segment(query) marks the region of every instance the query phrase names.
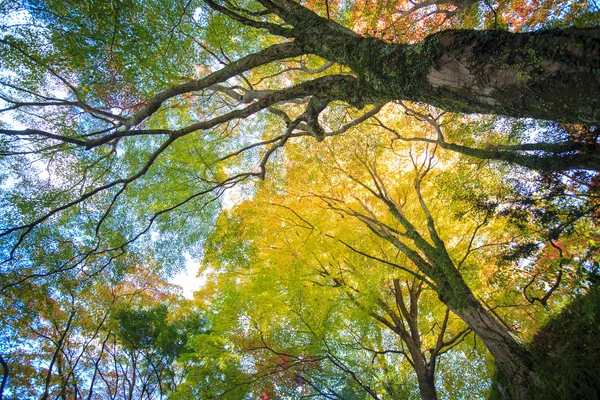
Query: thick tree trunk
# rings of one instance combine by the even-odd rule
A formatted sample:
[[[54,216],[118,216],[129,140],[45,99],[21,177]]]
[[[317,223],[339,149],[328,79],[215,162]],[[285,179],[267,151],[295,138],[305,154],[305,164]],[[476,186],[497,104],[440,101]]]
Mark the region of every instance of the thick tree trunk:
[[[320,57],[349,66],[358,76],[360,89],[365,98],[352,99],[358,104],[374,101],[408,100],[428,103],[446,110],[467,113],[487,113],[552,120],[560,122],[597,124],[600,120],[600,28],[550,30],[521,33],[502,31],[453,30],[436,33],[413,45],[390,44],[375,38],[363,37],[329,20],[322,18],[291,0],[262,0],[263,4],[293,26],[289,34]]]
[[[600,123],[600,28],[544,31],[518,34],[502,31],[445,31],[432,35],[415,45],[392,45],[373,39],[355,39],[359,50],[355,60],[348,60],[350,67],[358,73],[371,97],[379,96],[384,100],[407,100],[423,102],[451,111],[470,113],[486,113],[535,118],[574,123]]]
[[[501,114],[518,117],[531,117],[562,122],[585,123],[598,123],[600,119],[600,28],[544,31],[518,34],[501,31],[446,31],[431,35],[417,45],[392,47],[388,56],[383,56],[380,62],[365,68],[365,74],[369,75],[375,90],[392,92],[393,97],[425,102],[451,111]]]

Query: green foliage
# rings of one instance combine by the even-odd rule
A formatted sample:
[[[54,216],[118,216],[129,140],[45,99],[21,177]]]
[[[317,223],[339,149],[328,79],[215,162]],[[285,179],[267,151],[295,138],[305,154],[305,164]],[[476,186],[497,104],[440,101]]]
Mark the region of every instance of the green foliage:
[[[598,339],[600,332],[600,289],[596,283],[585,293],[578,296],[547,323],[535,336],[530,344],[537,378],[536,385],[536,399],[554,398],[559,399],[595,399],[600,391],[600,346]]]
[[[79,87],[84,97],[89,99],[100,98],[115,107],[127,104],[145,94],[152,93],[166,82],[175,82],[192,71],[194,42],[191,37],[194,33],[194,27],[183,13],[198,6],[193,2],[143,2],[131,1],[117,2],[91,1],[87,2],[31,1],[26,8],[31,16],[52,29],[43,29],[45,39],[52,44],[48,62],[55,64],[57,60],[66,68],[78,71]],[[118,97],[120,93],[127,93],[127,97]],[[181,71],[184,64],[188,70]]]
[[[168,309],[166,305],[160,305],[151,309],[133,310],[129,310],[125,309],[117,311],[114,317],[118,322],[119,335],[123,338],[126,347],[130,346],[134,349],[150,349],[170,358],[175,358],[185,347],[185,333],[178,332],[176,325],[168,323],[167,318]]]

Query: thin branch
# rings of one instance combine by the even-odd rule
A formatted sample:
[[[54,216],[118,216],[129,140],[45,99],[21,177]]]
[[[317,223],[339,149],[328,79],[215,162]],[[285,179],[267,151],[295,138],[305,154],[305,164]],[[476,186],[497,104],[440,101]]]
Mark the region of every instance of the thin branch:
[[[393,267],[401,270],[408,273],[426,284],[435,291],[437,292],[437,287],[433,283],[428,280],[426,276],[418,274],[418,273],[392,262],[383,259],[369,254],[361,251],[355,248],[341,239],[337,240],[351,250],[356,253],[364,256],[368,258]]]

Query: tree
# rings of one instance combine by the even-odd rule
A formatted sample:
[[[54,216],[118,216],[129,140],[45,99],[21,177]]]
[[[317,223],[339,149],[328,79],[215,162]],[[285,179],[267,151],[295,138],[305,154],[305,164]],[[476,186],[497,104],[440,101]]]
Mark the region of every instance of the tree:
[[[4,13],[0,43],[3,66],[1,99],[2,113],[14,119],[0,127],[1,180],[2,296],[14,304],[28,297],[22,293],[25,286],[44,287],[65,275],[76,281],[99,275],[121,276],[149,258],[169,271],[183,263],[182,247],[201,257],[205,238],[219,212],[219,202],[227,188],[253,189],[244,183],[267,177],[267,165],[294,139],[305,136],[320,140],[352,131],[383,110],[400,114],[393,101],[417,101],[460,113],[490,113],[588,125],[598,123],[599,35],[593,7],[565,3],[561,12],[570,27],[528,31],[529,26],[553,25],[531,9],[515,12],[522,32],[495,29],[509,24],[510,2],[503,11],[490,4],[480,12],[475,2],[425,2],[397,10],[404,22],[364,12],[365,32],[380,22],[387,41],[351,30],[354,3],[328,4],[323,15],[291,0],[247,2],[182,2],[75,3],[36,1],[0,3]],[[386,193],[382,192],[375,168],[365,159],[366,180],[360,181],[410,233],[408,238],[417,248],[405,247],[413,261],[437,287],[440,298],[493,348],[498,363],[514,374],[513,388],[505,387],[504,396],[527,397],[526,378],[531,372],[524,355],[496,317],[482,307],[460,275],[430,217],[426,218],[430,233],[412,235],[413,220],[403,217]],[[575,190],[586,200],[584,210],[546,235],[553,241],[576,222],[597,212],[597,174],[593,173],[598,147],[595,128],[578,127],[584,138],[561,135],[532,143],[491,143],[498,148],[480,149],[445,141],[438,119],[419,112],[411,112],[434,127],[438,146],[483,158],[503,160],[551,173],[577,170],[566,179],[583,182]],[[392,243],[395,238],[380,221],[353,214]],[[53,342],[57,358],[72,324],[58,325]],[[497,347],[481,328],[490,322],[502,343]],[[417,202],[427,217],[427,207],[418,195]],[[420,17],[433,23],[419,26]],[[566,162],[547,162],[554,156]],[[391,5],[374,3],[381,10]],[[449,129],[460,136],[464,129]],[[541,14],[549,15],[547,4]]]
[[[360,385],[354,390],[372,398],[408,396],[416,391],[424,399],[437,398],[435,383],[436,367],[441,356],[462,342],[470,332],[445,308],[415,275],[415,270],[391,255],[389,261],[365,258],[362,252],[348,251],[352,246],[333,239],[329,233],[319,231],[324,221],[329,219],[325,210],[315,211],[303,200],[293,201],[287,196],[277,196],[264,186],[251,202],[241,205],[232,213],[222,217],[215,232],[210,238],[203,268],[215,283],[196,296],[206,304],[209,315],[220,315],[212,319],[215,331],[233,343],[233,353],[255,360],[256,372],[246,372],[244,379],[227,378],[222,394],[243,382],[255,381],[252,386],[265,391],[265,381],[276,382],[278,389],[284,384],[279,376],[285,372],[293,387],[299,388],[298,373],[308,394],[325,387],[335,391],[337,384],[319,384],[318,377],[333,364],[333,376],[340,375]],[[285,357],[290,364],[283,368],[280,362],[269,361],[271,357]],[[374,250],[378,248],[373,237],[361,241],[363,251],[370,241]],[[393,370],[411,370],[417,379],[405,377]],[[345,226],[339,230],[356,229],[355,223]],[[247,327],[240,331],[240,319]],[[314,364],[320,368],[315,377]]]
[[[26,154],[39,154],[35,168],[48,168],[52,184],[34,183],[37,174],[11,176],[9,187],[16,197],[8,196],[4,200],[10,206],[2,236],[6,238],[5,261],[12,262],[33,240],[36,233],[60,216],[72,221],[89,207],[96,211],[76,224],[90,232],[86,244],[70,244],[70,250],[84,259],[102,254],[117,254],[158,225],[173,222],[176,209],[185,213],[192,203],[202,201],[209,215],[211,199],[219,198],[223,189],[253,177],[264,177],[266,165],[273,152],[293,137],[312,135],[318,139],[342,132],[376,114],[380,106],[328,133],[319,124],[319,116],[330,102],[339,100],[356,105],[403,99],[425,101],[451,110],[542,117],[535,108],[543,104],[545,117],[560,121],[594,122],[593,111],[585,112],[584,107],[597,111],[593,98],[585,97],[585,106],[569,105],[551,106],[557,101],[538,97],[547,92],[568,92],[544,76],[543,69],[550,65],[570,93],[585,93],[568,79],[578,80],[577,73],[591,76],[590,69],[571,74],[543,55],[537,44],[570,53],[570,45],[556,46],[560,40],[580,40],[579,47],[588,50],[580,56],[582,63],[598,60],[595,30],[572,30],[517,34],[498,31],[477,32],[453,31],[433,35],[414,45],[389,44],[372,38],[365,38],[292,2],[262,4],[263,10],[250,13],[270,17],[274,13],[293,27],[255,20],[212,2],[205,3],[220,12],[212,15],[197,7],[199,20],[206,19],[208,41],[224,41],[208,35],[229,21],[223,15],[254,28],[261,28],[294,41],[271,45],[203,77],[162,90],[152,86],[158,80],[177,81],[176,73],[192,74],[191,68],[175,71],[180,59],[158,61],[168,63],[158,75],[132,41],[148,40],[147,24],[134,25],[140,36],[132,40],[121,19],[158,15],[163,4],[156,5],[157,9],[132,6],[125,9],[94,8],[83,21],[74,10],[67,11],[51,1],[23,8],[32,15],[25,25],[9,26],[2,42],[8,68],[21,69],[21,76],[10,75],[4,80],[6,111],[23,110],[23,121],[33,126],[25,130],[3,129],[6,170],[24,171],[32,159]],[[510,55],[501,70],[528,77],[501,90],[473,84],[474,91],[517,94],[523,106],[518,108],[511,99],[475,102],[481,94],[466,93],[471,109],[458,104],[456,88],[440,83],[436,74],[446,71],[439,60],[452,64],[454,55],[471,66],[466,49],[475,50],[468,40],[480,41],[500,55],[477,53],[489,61]],[[351,69],[354,74],[325,75],[285,89],[256,89],[244,83],[231,87],[222,84],[229,79],[275,61],[313,53]],[[286,133],[230,150],[234,143],[223,143],[231,128],[230,123],[268,109],[287,123]],[[180,48],[191,48],[199,22],[189,18],[190,3],[182,7],[181,24],[175,24]],[[256,169],[227,176],[223,172],[239,166],[234,158],[258,147],[270,145]],[[293,118],[271,106],[278,102],[296,101],[311,97],[302,113]],[[140,200],[149,205],[136,218],[138,223],[124,230],[117,221]],[[205,109],[198,109],[192,97],[201,92],[227,95],[221,101],[207,96]],[[15,199],[34,198],[31,187],[48,194],[15,211]],[[156,178],[173,170],[185,170],[189,177],[173,178],[171,186]],[[111,44],[107,43],[101,20],[115,20]],[[177,198],[159,199],[151,194],[162,189],[178,193]],[[144,62],[146,73],[136,76],[128,66],[133,62]],[[54,46],[42,48],[34,41],[37,34],[43,34]],[[54,165],[69,166],[69,173],[54,177]],[[83,261],[75,256],[70,263],[54,266],[57,272]],[[54,95],[51,84],[68,91],[64,97]],[[88,62],[80,56],[84,47],[94,56]],[[181,160],[194,156],[200,160],[195,166]],[[202,132],[207,132],[200,146],[193,138]],[[190,107],[204,121],[193,123]],[[164,46],[169,49],[174,36],[169,35]],[[538,94],[525,95],[522,85]],[[506,47],[490,45],[496,40],[506,43]],[[246,29],[250,38],[256,37],[256,30]],[[534,79],[537,75],[544,83],[541,89]],[[492,66],[481,66],[489,77]],[[529,54],[518,56],[516,46]],[[106,93],[107,87],[114,87],[115,94]],[[422,68],[403,66],[415,62]],[[231,109],[220,115],[218,107]],[[328,55],[326,46],[337,49]],[[527,106],[528,96],[537,99]],[[235,108],[231,101],[247,106]],[[36,23],[47,24],[37,30]],[[329,46],[323,38],[332,38]],[[515,72],[519,64],[524,70]],[[111,237],[115,240],[96,240]]]
[[[346,207],[344,199],[334,198],[330,201],[324,199],[331,208],[345,213],[362,221],[376,235],[389,242],[406,256],[417,267],[437,293],[439,297],[455,314],[459,315],[476,334],[480,337],[496,360],[502,373],[506,373],[510,386],[500,388],[507,396],[514,395],[520,398],[527,398],[531,394],[529,386],[533,376],[526,349],[521,346],[502,323],[478,301],[460,273],[460,267],[451,255],[436,226],[435,220],[423,197],[421,188],[425,177],[430,171],[432,164],[432,156],[425,156],[422,164],[411,158],[415,169],[414,186],[417,201],[426,220],[427,233],[422,233],[414,221],[409,218],[404,210],[404,201],[399,201],[392,195],[384,179],[377,170],[375,163],[369,164],[363,161],[371,179],[362,180],[351,175],[350,179],[355,181],[383,205],[398,223],[396,227],[377,215],[373,207],[365,203],[358,203],[365,211],[357,207]]]
[[[341,139],[331,142],[326,149],[320,149],[321,155],[303,146],[293,154],[288,153],[288,170],[283,179],[275,179],[282,187],[273,190],[276,196],[296,198],[310,197],[320,199],[331,209],[343,216],[355,218],[365,224],[373,234],[393,246],[379,256],[369,256],[368,252],[356,250],[362,246],[347,244],[349,233],[355,231],[357,227],[347,227],[343,220],[320,216],[311,218],[327,227],[328,236],[340,237],[351,251],[389,265],[385,254],[397,250],[416,268],[415,276],[431,287],[443,302],[462,318],[486,345],[495,358],[506,382],[498,381],[499,389],[508,397],[511,391],[525,398],[535,391],[536,368],[532,363],[532,355],[517,337],[513,328],[484,300],[475,295],[472,280],[468,285],[464,270],[470,263],[477,272],[486,263],[492,264],[491,269],[499,268],[498,275],[503,274],[498,258],[487,258],[481,263],[474,262],[472,257],[491,246],[501,249],[516,244],[515,238],[507,237],[507,224],[498,226],[491,232],[487,226],[494,219],[503,219],[494,206],[479,207],[461,215],[474,214],[476,223],[464,233],[460,233],[459,222],[453,220],[450,206],[442,201],[446,209],[431,210],[424,193],[432,197],[436,187],[426,181],[433,168],[435,149],[431,149],[421,157],[415,149],[409,150],[410,159],[405,162],[392,156],[402,154],[401,147],[381,144],[379,137],[374,135],[373,142],[365,151],[355,138],[350,146]],[[288,275],[294,262],[276,259],[280,247],[290,246],[291,239],[287,239],[280,245],[286,229],[311,232],[315,228],[302,212],[292,210],[293,215],[280,211],[277,218],[283,222],[262,223],[259,231],[251,234],[235,229],[231,233],[233,239],[217,238],[215,243],[218,256],[213,265],[223,264],[243,269],[238,273],[254,275],[245,265],[257,255],[270,254],[271,258],[260,267],[261,272],[269,275],[271,284],[257,290],[268,290],[282,285],[271,265],[282,265]],[[360,283],[347,283],[343,276],[331,275],[328,268],[321,264],[320,274],[332,282],[331,286],[351,287],[351,294],[364,293],[353,286]],[[313,257],[301,256],[304,246],[309,247],[310,234],[297,234],[299,245],[289,250],[304,265]],[[561,284],[562,269],[573,261],[562,259],[557,279],[547,283],[553,287],[537,299],[542,305]],[[377,287],[365,276],[352,278],[352,269],[347,267],[344,274],[350,282],[361,282],[372,290]],[[517,283],[524,291],[516,293],[529,302],[534,302],[527,293],[537,274],[529,282]],[[377,302],[392,319],[389,323],[376,314],[374,316],[394,330],[394,312],[383,303]],[[298,183],[307,173],[312,183],[309,193],[303,192]],[[227,257],[229,246],[233,246],[231,251],[240,252],[236,262]],[[463,246],[451,249],[445,241],[454,242],[462,237]],[[234,223],[250,229],[251,221],[234,219]],[[264,250],[251,250],[256,243],[265,241]],[[511,303],[507,289],[497,286],[493,289],[507,291],[506,302]],[[244,237],[253,238],[250,246],[239,239]],[[265,205],[258,204],[259,213],[264,213]],[[526,231],[521,227],[516,235],[523,236]],[[237,285],[241,285],[242,280],[235,274]],[[298,166],[308,164],[312,166],[301,170]],[[301,278],[295,278],[292,285],[297,285]],[[257,193],[254,202],[262,200]],[[488,189],[488,196],[494,196],[493,192]],[[406,182],[404,190],[399,182]],[[285,208],[294,200],[287,200]]]
[[[31,284],[7,293],[18,300],[11,303],[10,312],[4,314],[1,334],[4,339],[1,347],[4,357],[6,398],[144,398],[148,399],[163,398],[174,390],[179,383],[178,375],[185,371],[186,364],[176,359],[186,351],[187,338],[193,332],[196,336],[203,328],[203,320],[174,292],[174,288],[164,282],[148,265],[119,278],[118,282],[110,281],[108,274],[97,280],[93,277],[69,279],[65,276],[48,284],[37,286]],[[128,334],[133,320],[146,322],[147,343],[141,344]],[[19,289],[27,291],[29,295],[19,293]],[[181,313],[173,322],[168,320]],[[32,310],[29,314],[20,307]]]

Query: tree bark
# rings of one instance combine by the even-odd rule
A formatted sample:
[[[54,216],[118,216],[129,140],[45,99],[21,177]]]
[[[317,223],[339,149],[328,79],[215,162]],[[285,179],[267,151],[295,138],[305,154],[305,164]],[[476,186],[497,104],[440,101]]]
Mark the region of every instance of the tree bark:
[[[502,376],[502,379],[496,381],[497,388],[502,398],[509,399],[531,399],[535,377],[528,352],[523,345],[519,343],[501,323],[479,304],[454,312],[472,329],[484,343],[495,360],[498,369],[497,376]]]
[[[430,224],[430,231],[437,246],[431,246],[417,231],[413,232],[412,239],[417,247],[425,256],[430,265],[427,269],[422,267],[426,262],[416,252],[412,252],[398,240],[390,240],[415,263],[421,271],[434,281],[439,299],[445,304],[472,329],[475,334],[481,339],[495,359],[499,374],[506,382],[498,382],[497,387],[501,398],[506,399],[528,400],[532,398],[533,384],[535,376],[531,363],[529,352],[509,331],[500,321],[482,306],[473,293],[452,261],[434,227]],[[408,231],[413,225],[401,215],[397,213],[398,220],[404,223]]]
[[[380,65],[375,63],[364,71],[371,76],[372,85],[378,90],[392,92],[394,98],[425,102],[450,111],[500,114],[516,117],[529,117],[575,123],[598,123],[600,119],[600,35],[600,28],[543,31],[517,34],[503,31],[446,31],[431,35],[418,44],[410,46],[397,46],[389,50],[390,56],[383,56]],[[384,51],[392,45],[382,46]]]
[[[420,340],[420,331],[416,331],[416,335],[405,330],[402,332],[401,326],[397,326],[394,331],[399,335],[407,346],[414,364],[414,368],[418,383],[420,393],[422,400],[436,400],[438,399],[434,376],[435,372],[435,362],[429,365],[423,352]],[[411,323],[415,323],[419,322],[415,318]]]
[[[438,400],[437,392],[435,387],[434,374],[426,365],[422,365],[422,363],[417,363],[415,360],[415,369],[418,380],[419,389],[422,400]]]
[[[3,398],[3,394],[6,383],[8,379],[9,371],[8,364],[5,360],[1,354],[0,356],[0,364],[1,364],[3,368],[2,379],[0,383],[0,400],[4,399]]]
[[[379,194],[373,192],[378,199],[388,206],[390,212],[406,231],[402,236],[413,242],[414,249],[388,229],[386,224],[381,224],[372,219],[359,219],[369,227],[375,234],[388,241],[397,248],[425,275],[432,280],[439,298],[453,312],[463,320],[475,334],[479,336],[495,359],[500,377],[505,378],[507,384],[498,385],[499,395],[504,399],[526,400],[532,398],[535,376],[528,351],[491,312],[487,311],[477,299],[455,265],[436,229],[433,218],[421,195],[420,182],[424,175],[420,175],[415,182],[415,187],[422,210],[425,214],[430,238],[433,243],[425,239],[392,200],[388,198],[386,189],[379,189]],[[376,171],[370,170],[376,185],[382,185],[381,177],[376,177]]]
[[[355,39],[357,52],[354,60],[347,60],[350,67],[358,74],[363,90],[370,92],[370,98],[380,97],[381,101],[407,100],[427,103],[452,112],[497,114],[515,117],[530,117],[568,123],[598,124],[600,120],[600,28],[544,31],[518,34],[502,31],[446,31],[431,35],[416,45],[393,45],[374,39]],[[318,53],[327,59],[327,53]]]

